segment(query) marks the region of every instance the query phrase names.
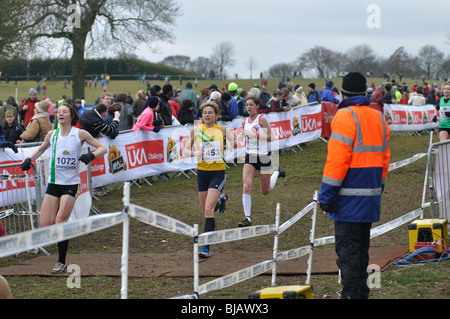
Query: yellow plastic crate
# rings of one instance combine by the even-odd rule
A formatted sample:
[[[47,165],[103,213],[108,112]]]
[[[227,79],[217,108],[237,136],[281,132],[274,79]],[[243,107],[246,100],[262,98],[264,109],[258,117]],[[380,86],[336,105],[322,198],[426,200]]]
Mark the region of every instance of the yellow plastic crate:
[[[311,285],[294,285],[292,286],[282,286],[265,288],[261,290],[249,294],[249,299],[313,299],[313,291]]]
[[[416,249],[415,247],[416,243],[429,243],[440,240],[441,245],[436,246],[440,250],[442,250],[443,241],[445,241],[445,246],[449,245],[448,244],[448,224],[446,219],[420,219],[412,222],[409,226],[409,251],[413,253]]]

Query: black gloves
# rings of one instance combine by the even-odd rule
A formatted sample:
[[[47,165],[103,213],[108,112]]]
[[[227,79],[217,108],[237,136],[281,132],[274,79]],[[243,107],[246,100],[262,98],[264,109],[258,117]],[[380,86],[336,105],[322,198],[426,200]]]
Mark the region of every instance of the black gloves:
[[[5,141],[0,143],[0,148],[10,148],[16,153],[18,153],[18,151],[14,143],[7,141]]]
[[[83,154],[81,155],[79,159],[81,161],[85,164],[88,165],[94,158],[95,160],[95,156],[94,154],[90,152],[91,153]]]
[[[155,119],[152,124],[154,126],[159,126],[163,124],[163,121],[160,119]]]
[[[22,171],[26,171],[31,169],[31,162],[32,164],[31,158],[26,158],[21,165],[21,167]]]
[[[160,126],[156,126],[153,128],[153,132],[158,133],[160,131],[161,127]]]
[[[335,212],[337,208],[337,204],[336,203],[332,204],[319,203],[320,208],[324,211],[327,212],[331,213]]]

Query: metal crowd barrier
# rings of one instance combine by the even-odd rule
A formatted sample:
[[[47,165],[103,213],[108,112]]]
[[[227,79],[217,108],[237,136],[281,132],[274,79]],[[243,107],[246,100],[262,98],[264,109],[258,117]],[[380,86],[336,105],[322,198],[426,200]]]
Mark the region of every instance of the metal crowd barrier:
[[[33,173],[29,174],[30,170],[24,174],[20,167],[22,163],[12,163],[10,164],[0,165],[0,220],[4,227],[7,236],[39,228],[39,217],[42,201],[42,197],[35,194],[41,194],[41,187],[39,170],[32,162],[32,169]],[[32,250],[32,252],[37,253],[38,247]],[[47,255],[48,254],[44,249],[38,248]]]
[[[428,184],[430,212],[431,218],[440,218],[450,220],[450,140],[443,141],[432,143],[432,132],[430,135],[430,145],[427,154],[427,169],[423,192],[423,201],[425,201],[427,186]]]

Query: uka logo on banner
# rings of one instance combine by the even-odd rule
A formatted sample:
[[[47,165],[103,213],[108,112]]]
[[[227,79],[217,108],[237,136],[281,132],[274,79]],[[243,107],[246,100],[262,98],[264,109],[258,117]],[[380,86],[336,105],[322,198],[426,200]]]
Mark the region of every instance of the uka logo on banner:
[[[126,151],[129,165],[130,169],[150,164],[164,163],[164,145],[163,140],[151,140],[149,141],[145,141],[132,144],[126,146]]]

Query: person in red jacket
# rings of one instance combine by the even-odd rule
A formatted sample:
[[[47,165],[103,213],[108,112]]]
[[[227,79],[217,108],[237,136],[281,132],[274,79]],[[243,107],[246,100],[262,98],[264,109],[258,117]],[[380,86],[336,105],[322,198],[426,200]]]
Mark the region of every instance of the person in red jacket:
[[[270,108],[270,112],[282,112],[291,110],[291,107],[289,106],[284,106],[282,105],[282,101],[284,98],[284,94],[282,90],[278,89],[274,91],[273,98],[271,99]]]
[[[370,107],[370,102],[365,95],[366,89],[366,80],[363,75],[357,72],[351,72],[343,78],[342,91],[344,99],[338,106],[338,110],[331,124],[332,134],[328,143],[328,153],[318,199],[321,209],[334,221],[335,233],[335,249],[338,257],[337,264],[341,272],[343,282],[342,299],[364,299],[369,297],[369,289],[367,283],[368,274],[367,269],[369,261],[370,231],[372,223],[380,221],[381,205],[381,197],[388,171],[390,158],[390,129],[382,113]]]
[[[23,102],[20,107],[18,111],[21,116],[21,118],[26,126],[30,123],[31,119],[34,115],[35,104],[38,102],[37,96],[37,92],[34,88],[30,88],[29,93],[29,98],[24,101]]]

